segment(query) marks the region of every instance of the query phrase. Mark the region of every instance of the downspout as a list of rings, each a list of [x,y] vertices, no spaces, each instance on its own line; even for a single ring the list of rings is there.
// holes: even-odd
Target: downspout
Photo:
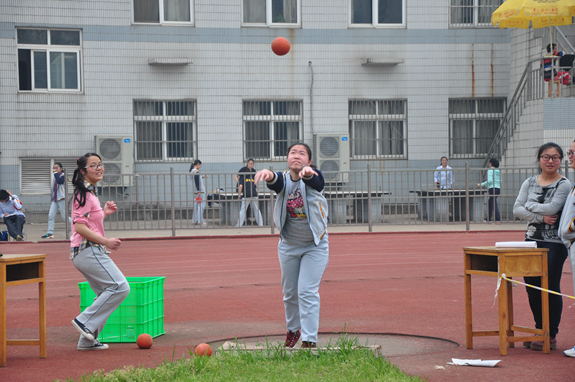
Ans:
[[[313,122],[313,93],[314,75],[313,70],[312,63],[310,60],[308,63],[311,73],[310,94],[310,131],[313,139],[314,135]]]

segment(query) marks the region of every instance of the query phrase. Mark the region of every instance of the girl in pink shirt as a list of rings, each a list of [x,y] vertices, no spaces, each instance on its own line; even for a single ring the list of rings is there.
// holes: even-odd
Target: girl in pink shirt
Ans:
[[[107,201],[103,210],[97,196],[96,183],[102,179],[104,172],[104,166],[99,155],[94,153],[88,153],[77,160],[77,166],[73,176],[74,192],[72,214],[72,231],[70,257],[75,267],[82,273],[97,296],[92,305],[88,307],[71,322],[81,335],[77,346],[77,350],[103,350],[108,349],[108,345],[99,343],[98,337],[108,318],[122,302],[130,291],[129,285],[125,277],[109,256],[109,250],[117,250],[122,242],[117,238],[105,238],[103,219],[117,210],[115,203],[111,201]]]

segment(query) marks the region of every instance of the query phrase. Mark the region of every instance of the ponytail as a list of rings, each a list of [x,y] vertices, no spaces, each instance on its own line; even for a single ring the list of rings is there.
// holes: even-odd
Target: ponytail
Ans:
[[[77,167],[74,171],[72,179],[72,183],[74,187],[73,203],[77,202],[80,207],[84,207],[86,200],[86,193],[95,191],[92,185],[89,189],[86,185],[84,175],[82,171],[86,167],[89,157],[95,156],[101,159],[99,155],[95,153],[86,153],[81,157],[76,160]]]

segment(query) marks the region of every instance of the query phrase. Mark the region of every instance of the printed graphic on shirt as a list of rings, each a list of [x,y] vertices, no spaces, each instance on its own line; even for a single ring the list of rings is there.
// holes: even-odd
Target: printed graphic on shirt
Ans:
[[[288,194],[287,205],[287,211],[288,215],[292,218],[296,218],[300,220],[305,220],[307,217],[302,196],[301,189],[297,188]]]

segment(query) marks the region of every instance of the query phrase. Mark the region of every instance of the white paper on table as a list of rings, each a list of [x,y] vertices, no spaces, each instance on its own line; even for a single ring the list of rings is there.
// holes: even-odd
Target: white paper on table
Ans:
[[[496,247],[503,248],[501,247],[510,248],[537,248],[537,243],[534,241],[518,241],[516,242],[497,242],[495,243],[495,247]]]
[[[500,362],[500,360],[488,360],[474,359],[476,360],[468,359],[458,359],[452,358],[452,362],[454,365],[461,366],[476,366],[491,367],[495,367],[498,362]]]

